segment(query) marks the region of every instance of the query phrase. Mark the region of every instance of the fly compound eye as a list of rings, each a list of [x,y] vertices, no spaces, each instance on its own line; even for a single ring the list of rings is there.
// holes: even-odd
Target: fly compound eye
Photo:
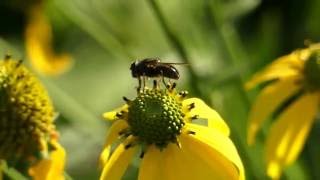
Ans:
[[[133,62],[132,64],[131,62],[130,69],[130,70],[134,70],[135,65],[136,67],[135,62]]]

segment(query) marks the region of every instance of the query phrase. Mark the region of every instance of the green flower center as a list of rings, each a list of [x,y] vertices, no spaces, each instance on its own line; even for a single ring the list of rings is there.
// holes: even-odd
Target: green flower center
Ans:
[[[320,52],[318,51],[313,53],[312,53],[308,60],[305,63],[304,69],[304,73],[306,84],[306,88],[310,90],[319,90],[320,88]]]
[[[154,89],[150,90],[146,90],[138,95],[138,97],[134,100],[132,102],[129,107],[128,122],[130,126],[130,130],[134,136],[138,136],[139,140],[148,144],[155,144],[157,147],[162,148],[166,146],[170,142],[176,142],[176,138],[181,132],[181,130],[184,125],[182,109],[182,105],[180,101],[175,98],[174,96],[167,93],[166,90],[161,90]]]
[[[54,111],[50,100],[45,90],[37,79],[24,67],[17,61],[7,59],[0,62],[0,140],[1,144],[0,149],[0,158],[9,160],[14,159],[25,159],[38,154],[43,150],[43,142],[48,140],[51,132],[55,129],[53,123]]]

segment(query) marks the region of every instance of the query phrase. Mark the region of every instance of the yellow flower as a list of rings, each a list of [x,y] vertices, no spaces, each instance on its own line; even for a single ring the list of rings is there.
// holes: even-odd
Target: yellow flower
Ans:
[[[51,101],[45,89],[37,78],[32,74],[23,66],[21,61],[16,61],[7,56],[4,60],[0,61],[0,140],[1,144],[0,149],[0,160],[5,160],[10,167],[15,168],[25,176],[29,176],[28,169],[35,164],[39,164],[34,169],[30,175],[43,179],[47,179],[53,175],[63,173],[64,155],[63,149],[59,145],[57,141],[57,133],[53,122],[56,115]],[[52,159],[52,163],[44,163],[48,156]],[[46,171],[48,174],[44,175]]]
[[[266,151],[267,173],[271,178],[276,179],[280,178],[283,168],[288,165],[294,162],[301,151],[308,135],[313,122],[318,111],[320,83],[320,44],[315,44],[305,49],[297,50],[288,55],[281,57],[266,67],[263,71],[256,74],[245,86],[249,89],[263,82],[268,82],[256,99],[249,116],[248,139],[248,144],[253,144],[255,139],[256,134],[264,121],[288,102],[294,98],[293,102],[286,106],[284,110],[278,116],[276,121],[272,124],[266,144]]]
[[[64,170],[65,158],[66,154],[64,148],[55,140],[54,140],[50,143],[53,147],[48,158],[45,158],[41,160],[34,165],[29,168],[29,173],[31,177],[35,180],[64,180],[64,173],[63,175]]]
[[[72,63],[71,57],[67,54],[56,55],[52,47],[52,33],[51,26],[45,14],[43,5],[40,0],[39,3],[32,5],[29,9],[27,13],[27,17],[28,19],[26,28],[25,32],[26,50],[32,65],[37,71],[46,75],[58,75],[64,72],[69,69]]]
[[[146,89],[142,92],[132,101],[125,98],[126,104],[120,108],[104,114],[104,118],[113,121],[106,140],[105,145],[100,157],[100,162],[103,169],[100,180],[116,180],[121,179],[134,156],[140,151],[140,158],[142,158],[138,177],[139,180],[152,180],[201,179],[225,179],[229,180],[236,179],[244,179],[244,171],[242,163],[237,151],[233,143],[229,137],[229,128],[217,112],[210,108],[201,100],[196,98],[184,99],[186,92],[176,93],[174,88],[170,87],[167,89]],[[209,127],[191,123],[196,119],[206,119]],[[112,152],[111,147],[113,143],[119,143]]]

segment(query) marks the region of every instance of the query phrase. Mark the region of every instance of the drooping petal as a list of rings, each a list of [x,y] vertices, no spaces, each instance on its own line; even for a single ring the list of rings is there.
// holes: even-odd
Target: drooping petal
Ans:
[[[320,43],[315,43],[317,44],[311,44],[308,48],[310,52],[311,50],[311,52],[320,50]],[[307,54],[309,55],[312,53]]]
[[[30,168],[29,171],[30,176],[35,180],[63,180],[64,178],[64,169],[66,157],[66,154],[64,148],[57,142],[53,141],[52,144],[54,146],[55,150],[53,150],[50,154],[50,155],[49,159],[44,159],[39,162]]]
[[[220,173],[216,174],[210,166],[211,165],[207,164],[205,161],[198,159],[200,158],[194,155],[196,154],[189,154],[186,150],[184,146],[186,146],[182,142],[181,144],[181,148],[174,144],[169,144],[166,148],[163,153],[166,153],[164,166],[165,170],[164,175],[165,175],[165,179],[170,180],[181,179],[186,180],[201,179],[206,180],[220,178]]]
[[[165,155],[168,155],[162,151],[154,146],[153,145],[149,147],[145,153],[141,163],[140,166],[138,179],[141,180],[161,180],[165,179],[164,173],[165,163]]]
[[[248,136],[248,144],[253,144],[255,139],[256,134],[264,120],[265,120],[286,100],[296,93],[297,93],[300,88],[300,84],[297,83],[297,79],[296,75],[291,77],[285,78],[271,84],[266,87],[261,91],[253,105],[249,117]]]
[[[152,162],[152,159],[150,159],[150,164],[154,163],[153,166],[158,167],[158,172],[157,168],[153,168],[154,174],[161,174],[162,179],[171,180],[181,179],[186,180],[202,179],[203,180],[219,179],[223,180],[223,179],[227,180],[238,179],[238,170],[234,164],[227,159],[214,149],[205,143],[203,143],[188,135],[184,134],[179,137],[181,148],[176,145],[171,143],[163,150],[153,154],[154,155],[160,155],[160,158]],[[159,162],[162,164],[155,164]]]
[[[288,55],[283,56],[277,59],[263,70],[255,75],[254,76],[250,81],[246,83],[245,88],[250,89],[262,82],[276,79],[280,79],[299,74],[303,69],[304,67],[304,63],[310,56],[313,52],[320,50],[320,43],[316,44],[313,44],[306,48],[294,51]]]
[[[296,51],[288,55],[281,57],[273,62],[262,71],[254,75],[252,79],[245,84],[246,89],[250,89],[262,82],[271,80],[278,79],[286,78],[292,76],[297,76],[302,69],[304,63],[301,58],[299,51]]]
[[[100,180],[119,180],[124,174],[126,170],[138,148],[137,146],[133,146],[129,148],[124,147],[129,143],[130,143],[135,139],[132,137],[128,137],[127,140],[119,145],[112,154],[110,158],[104,167],[102,173],[100,177]]]
[[[195,107],[189,112],[187,112],[185,118],[190,118],[195,115],[197,115],[200,117],[198,118],[207,119],[208,121],[208,126],[216,129],[227,136],[229,136],[230,132],[228,125],[225,122],[216,111],[211,108],[207,105],[201,99],[195,98],[191,98],[184,100],[182,104],[183,105],[183,109],[188,109],[188,106],[192,103],[194,103]]]
[[[104,113],[103,116],[106,120],[108,120],[112,121],[118,119],[116,115],[117,113],[123,111],[127,112],[128,110],[128,105],[126,104],[122,106],[121,107],[109,112]]]
[[[229,176],[236,177],[241,180],[245,179],[244,169],[243,165],[236,148],[230,138],[226,136],[219,131],[213,129],[198,125],[188,123],[185,126],[186,130],[189,130],[195,132],[195,135],[189,137],[188,141],[198,145],[189,146],[191,147],[189,148],[196,147],[193,151],[199,151],[200,154],[202,150],[207,150],[202,152],[203,155],[211,153],[210,159],[218,158],[217,156],[222,159],[224,158],[228,163],[224,163],[225,171],[229,173]],[[202,148],[198,148],[201,146]]]
[[[118,120],[113,123],[108,132],[107,138],[106,138],[103,150],[100,156],[99,163],[102,168],[108,160],[109,158],[111,146],[111,144],[119,138],[119,133],[123,130],[127,128],[128,128],[128,124],[123,120]]]
[[[277,179],[280,177],[281,173],[283,167],[290,164],[296,159],[300,152],[302,148],[309,133],[312,124],[314,120],[318,109],[319,99],[318,95],[315,93],[309,93],[304,95],[297,100],[292,104],[281,114],[279,118],[272,126],[270,132],[270,136],[267,140],[266,149],[267,171],[268,175],[273,179]]]
[[[47,75],[57,75],[62,73],[69,69],[72,61],[70,56],[68,54],[64,54],[56,55],[52,47],[52,33],[51,26],[47,18],[44,13],[44,9],[42,3],[33,6],[35,7],[30,8],[29,13],[28,20],[25,33],[26,43],[26,47],[27,53],[31,62],[31,63],[36,70]]]

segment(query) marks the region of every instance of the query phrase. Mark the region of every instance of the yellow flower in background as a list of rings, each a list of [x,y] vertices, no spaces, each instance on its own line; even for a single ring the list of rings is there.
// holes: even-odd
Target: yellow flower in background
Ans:
[[[285,108],[272,124],[266,144],[266,150],[267,174],[274,179],[279,179],[284,168],[296,160],[303,147],[316,116],[318,112],[320,89],[320,44],[314,44],[307,48],[294,51],[290,54],[279,58],[268,66],[262,71],[256,74],[245,86],[249,89],[263,82],[269,82],[262,90],[254,103],[249,116],[248,139],[248,144],[253,144],[257,133],[263,122],[267,119],[280,108],[284,106],[290,99],[295,98],[293,102],[286,106]]]
[[[37,78],[32,74],[23,66],[21,61],[16,61],[7,56],[4,60],[0,61],[0,143],[0,160],[5,160],[10,168],[14,168],[25,176],[30,176],[34,179],[42,179],[46,180],[59,178],[63,176],[63,170],[65,162],[65,154],[63,149],[58,143],[58,134],[53,123],[56,115],[51,101],[45,89]]]
[[[58,75],[64,72],[69,69],[72,63],[72,60],[69,54],[61,54],[57,55],[54,51],[52,45],[52,31],[50,23],[46,16],[44,11],[44,7],[41,1],[39,1],[40,3],[35,4],[30,7],[27,13],[27,24],[25,32],[25,41],[27,53],[33,67],[39,72],[46,75]]]
[[[186,91],[177,93],[172,86],[167,89],[146,89],[142,92],[132,101],[125,98],[126,104],[120,108],[104,114],[105,118],[113,122],[108,134],[105,145],[100,157],[100,162],[103,169],[100,180],[116,180],[121,179],[134,156],[140,153],[141,160],[138,178],[140,180],[175,180],[180,179],[189,180],[199,179],[240,180],[244,179],[244,169],[241,160],[235,147],[229,136],[229,128],[217,112],[206,105],[202,100],[195,98],[185,99]],[[196,119],[204,119],[208,121],[208,127],[191,122]],[[113,143],[118,144],[113,151],[111,148]]]
[[[34,165],[29,169],[29,173],[31,177],[35,180],[63,180],[64,178],[64,173],[63,175],[66,156],[66,154],[64,149],[56,140],[52,140],[50,144],[54,147],[53,148],[50,152],[49,157],[41,160]]]

